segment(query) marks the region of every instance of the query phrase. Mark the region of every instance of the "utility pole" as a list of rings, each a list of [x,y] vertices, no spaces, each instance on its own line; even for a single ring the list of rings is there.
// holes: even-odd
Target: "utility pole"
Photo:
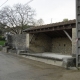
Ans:
[[[51,19],[51,24],[52,22],[52,17]]]
[[[76,48],[76,66],[77,68],[80,67],[80,0],[76,0],[76,33],[77,37]]]
[[[7,0],[1,5],[0,6],[1,7],[9,0]]]

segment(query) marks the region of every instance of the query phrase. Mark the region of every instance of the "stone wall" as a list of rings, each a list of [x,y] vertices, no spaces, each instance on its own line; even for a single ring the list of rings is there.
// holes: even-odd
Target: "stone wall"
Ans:
[[[72,54],[72,43],[69,39],[68,37],[63,37],[65,38],[53,38],[52,41],[52,51],[53,53],[64,54]]]
[[[36,35],[30,34],[29,35],[29,49],[33,51],[34,52],[38,53],[43,52],[48,52],[62,54],[70,54],[71,56],[72,52],[72,42],[67,38],[69,37],[59,38],[60,37],[56,38],[51,38],[48,36],[42,33],[38,33],[40,34],[34,34]]]
[[[45,52],[51,52],[51,45],[52,39],[48,36],[46,34],[40,33],[38,34],[34,34],[36,35],[30,34],[28,35],[30,35],[29,40],[30,44],[29,47],[31,51],[32,49],[32,51],[37,53],[38,51],[38,53]],[[33,37],[33,38],[32,39],[32,37]]]
[[[15,35],[8,35],[8,44],[9,44],[14,48],[22,48],[22,49],[26,47],[26,34],[22,34],[18,35],[19,34]]]

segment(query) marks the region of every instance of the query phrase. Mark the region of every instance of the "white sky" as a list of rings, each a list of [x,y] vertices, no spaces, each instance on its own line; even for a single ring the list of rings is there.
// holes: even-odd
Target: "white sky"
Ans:
[[[36,13],[36,17],[34,18],[38,19],[42,18],[44,20],[45,24],[51,23],[51,19],[52,17],[52,21],[53,23],[62,21],[64,18],[68,18],[70,20],[75,19],[75,14],[76,16],[75,12],[76,14],[75,7],[75,0],[34,0],[27,5],[31,6],[34,10],[35,8]],[[5,6],[8,5],[12,6],[13,5],[19,3],[25,4],[26,3],[30,1],[31,0],[8,0],[8,2],[1,7],[0,8],[0,9]],[[2,4],[7,0],[0,0],[0,5]]]

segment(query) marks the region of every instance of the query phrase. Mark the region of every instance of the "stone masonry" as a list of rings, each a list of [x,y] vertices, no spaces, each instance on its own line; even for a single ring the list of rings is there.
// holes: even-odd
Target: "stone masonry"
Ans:
[[[76,54],[76,40],[77,42],[76,35],[76,28],[73,28],[72,31],[72,54]]]
[[[43,52],[51,52],[51,45],[52,39],[48,36],[42,33],[38,33],[40,34],[36,34],[33,36],[31,33],[30,36],[29,40],[30,38],[29,42],[30,40],[30,44],[29,47],[31,51],[32,49],[32,51],[37,53],[38,51],[38,53]],[[32,35],[33,37],[33,39],[31,41]]]
[[[62,38],[53,38],[52,41],[52,52],[55,53],[64,54],[64,55],[68,54],[72,54],[72,44],[68,37],[64,37]]]
[[[29,37],[29,41],[27,40],[28,43],[27,43],[27,45],[31,51],[32,50],[33,52],[40,53],[40,52],[43,53],[43,52],[51,52],[51,53],[65,54],[66,55],[66,54],[72,54],[72,42],[68,39],[68,37],[59,38],[59,37],[58,38],[50,38],[50,37],[43,33],[35,34],[34,36],[33,34],[28,34],[28,37]],[[32,38],[32,37],[34,37]],[[28,39],[28,38],[27,39]],[[32,39],[32,40],[31,40]]]
[[[8,45],[9,44],[14,48],[19,48],[24,49],[26,46],[26,34],[22,34],[18,35],[19,34],[15,35],[9,35],[8,39],[9,37],[8,41]]]

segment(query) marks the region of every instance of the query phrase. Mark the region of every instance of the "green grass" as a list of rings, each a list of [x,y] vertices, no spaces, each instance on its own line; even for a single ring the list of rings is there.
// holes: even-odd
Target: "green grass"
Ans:
[[[5,41],[0,41],[0,45],[2,45],[2,47],[5,43]]]

